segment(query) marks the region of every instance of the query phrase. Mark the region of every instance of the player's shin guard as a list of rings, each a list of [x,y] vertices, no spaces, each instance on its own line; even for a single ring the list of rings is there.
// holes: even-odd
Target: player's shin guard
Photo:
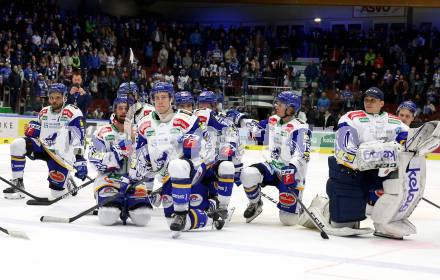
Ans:
[[[202,228],[208,225],[208,224],[212,224],[212,220],[208,218],[208,216],[206,212],[198,209],[190,209],[188,213],[190,223],[187,223],[189,229],[193,229]]]
[[[188,211],[189,207],[189,202],[191,191],[191,183],[192,185],[191,173],[192,167],[189,161],[180,159],[175,159],[170,162],[168,168],[171,180],[172,189],[171,194],[173,199],[174,207],[174,212],[177,214],[182,214]]]
[[[261,200],[260,188],[260,184],[261,184],[263,180],[263,176],[262,175],[256,167],[251,166],[243,169],[240,178],[242,182],[243,187],[245,191],[246,195],[251,203],[256,203]]]
[[[26,140],[23,138],[17,138],[11,143],[10,148],[11,160],[12,178],[15,179],[19,178],[23,178],[23,171],[25,167],[26,159],[25,160],[26,148]]]
[[[233,190],[234,179],[235,171],[234,164],[230,161],[224,161],[219,164],[218,171],[218,181],[217,188],[219,203],[219,208],[227,208],[229,204],[231,195]]]

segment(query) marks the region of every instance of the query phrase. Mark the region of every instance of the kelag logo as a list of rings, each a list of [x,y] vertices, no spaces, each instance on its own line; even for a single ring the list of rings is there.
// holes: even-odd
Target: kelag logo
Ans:
[[[419,191],[419,183],[417,179],[418,174],[416,173],[420,171],[420,167],[415,169],[407,169],[408,183],[407,196],[405,201],[404,204],[400,207],[399,212],[403,212],[406,211],[413,201],[416,193]]]

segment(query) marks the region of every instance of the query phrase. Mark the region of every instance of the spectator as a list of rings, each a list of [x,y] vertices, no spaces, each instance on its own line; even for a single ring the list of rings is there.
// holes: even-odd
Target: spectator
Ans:
[[[318,112],[323,113],[327,110],[329,110],[331,102],[330,101],[326,94],[326,92],[323,92],[317,102],[317,104]]]
[[[395,102],[398,104],[402,103],[406,97],[408,93],[408,89],[409,89],[408,83],[405,79],[403,75],[399,75],[399,80],[395,82],[393,89],[394,89],[394,94],[396,98]]]
[[[90,103],[91,99],[90,94],[86,92],[86,91],[82,86],[82,78],[80,74],[78,73],[74,73],[72,77],[72,86],[69,91],[67,98],[66,104],[72,104],[78,107],[82,112],[84,116],[87,116],[87,109]]]

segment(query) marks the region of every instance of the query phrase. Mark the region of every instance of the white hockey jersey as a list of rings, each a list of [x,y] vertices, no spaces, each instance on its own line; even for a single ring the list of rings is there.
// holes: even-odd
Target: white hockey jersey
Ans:
[[[384,112],[377,114],[369,114],[361,110],[356,111],[351,111],[342,116],[338,123],[338,128],[335,141],[335,157],[339,163],[349,167],[353,167],[353,163],[355,158],[356,152],[360,144],[367,142],[378,140],[382,140],[385,142],[395,141],[402,144],[406,141],[409,128],[405,124],[401,122],[397,116]]]
[[[195,134],[199,126],[199,119],[193,114],[185,110],[179,110],[175,112],[169,122],[162,122],[155,111],[142,119],[138,125],[138,131],[134,157],[132,158],[130,172],[130,177],[134,179],[142,178],[148,174],[159,172],[165,172],[167,165],[170,160],[183,157],[182,139],[185,134]]]
[[[306,166],[310,156],[311,136],[311,132],[307,124],[303,122],[299,119],[295,118],[287,122],[283,122],[283,120],[275,115],[270,117],[269,117],[267,126],[268,132],[267,138],[268,140],[268,151],[265,152],[265,157],[272,166],[277,170],[281,169],[285,166],[291,164],[297,167],[299,173],[304,177],[305,177]]]
[[[38,119],[41,125],[41,130],[39,140],[47,146],[47,147],[58,155],[65,159],[73,162],[73,158],[76,153],[81,155],[84,153],[85,137],[84,118],[80,109],[73,105],[67,105],[58,113],[53,112],[50,106],[45,107],[39,112]]]

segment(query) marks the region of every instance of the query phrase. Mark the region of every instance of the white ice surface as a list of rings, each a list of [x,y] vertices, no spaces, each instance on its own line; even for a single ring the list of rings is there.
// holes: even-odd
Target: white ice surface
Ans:
[[[390,240],[371,236],[347,238],[330,236],[330,240],[322,240],[318,232],[297,226],[293,227],[282,226],[279,222],[277,208],[269,200],[264,200],[263,213],[250,224],[246,224],[242,215],[247,203],[243,188],[234,188],[231,205],[237,207],[230,225],[221,231],[209,230],[183,233],[179,239],[173,239],[159,208],[155,211],[151,224],[146,227],[136,227],[132,225],[107,227],[99,225],[96,216],[86,216],[70,224],[40,223],[39,218],[43,215],[69,217],[73,216],[94,204],[92,187],[86,187],[75,197],[66,199],[50,206],[27,206],[24,200],[10,201],[0,197],[0,226],[26,232],[30,240],[14,239],[0,232],[0,279],[77,279],[135,279],[208,279],[411,279],[440,279],[440,210],[422,201],[410,219],[417,226],[418,234],[401,241]],[[312,154],[307,177],[307,184],[303,199],[306,206],[317,193],[324,195],[328,171],[326,155]],[[38,196],[47,197],[49,193],[46,180],[47,170],[44,162],[28,160],[25,171],[26,190]],[[440,204],[440,161],[428,161],[427,183],[425,197]],[[10,179],[9,145],[0,145],[0,176]],[[260,161],[260,151],[247,151],[244,164]],[[277,199],[277,193],[274,187],[267,187],[263,191]],[[371,226],[371,220],[365,220],[362,226]],[[0,190],[7,186],[0,181]]]

